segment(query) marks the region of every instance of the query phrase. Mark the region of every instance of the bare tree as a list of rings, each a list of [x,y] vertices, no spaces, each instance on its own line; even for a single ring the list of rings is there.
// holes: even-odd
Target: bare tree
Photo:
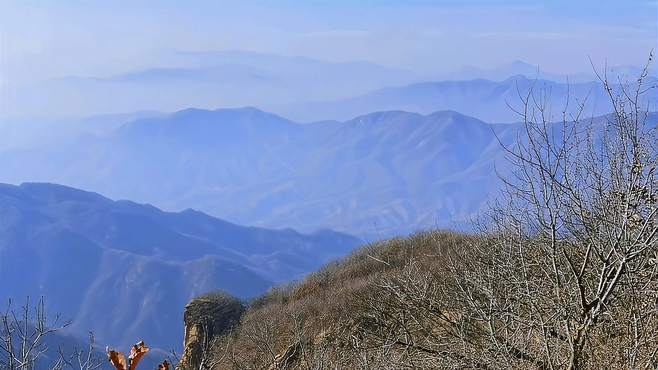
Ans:
[[[511,177],[505,178],[505,195],[489,215],[490,237],[484,246],[497,252],[480,251],[480,257],[486,256],[469,278],[463,278],[459,285],[471,308],[469,319],[479,322],[478,327],[484,328],[492,348],[541,368],[575,368],[600,365],[636,368],[658,366],[656,328],[658,324],[656,306],[658,279],[656,260],[658,249],[658,178],[655,173],[658,160],[655,118],[641,103],[641,97],[654,86],[646,86],[648,65],[637,80],[630,84],[611,84],[604,75],[599,78],[614,108],[612,114],[599,119],[581,120],[582,103],[573,115],[565,107],[559,124],[553,123],[549,96],[530,92],[523,97],[523,127],[513,147],[505,147],[513,169]]]
[[[64,349],[60,347],[59,352],[60,360],[59,360],[62,369],[67,368],[75,370],[95,370],[100,368],[105,361],[105,357],[96,353],[95,348],[95,338],[92,332],[90,332],[88,338],[88,346],[86,349],[74,348],[72,353],[67,354]]]
[[[10,370],[34,370],[38,360],[49,350],[45,340],[51,335],[62,330],[71,324],[68,322],[61,322],[58,316],[50,322],[47,318],[45,308],[44,299],[40,298],[33,306],[28,298],[20,310],[15,310],[10,300],[5,310],[0,316],[0,368]],[[53,361],[49,368],[55,369],[62,367],[62,358]]]

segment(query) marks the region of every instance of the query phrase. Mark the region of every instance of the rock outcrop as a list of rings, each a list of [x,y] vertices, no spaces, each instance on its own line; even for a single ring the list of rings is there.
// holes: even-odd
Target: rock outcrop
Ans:
[[[203,362],[207,364],[212,360],[214,339],[224,334],[237,324],[246,308],[241,301],[234,297],[222,292],[217,292],[195,298],[186,305],[184,316],[185,329],[184,344],[184,351],[177,368],[178,370],[198,369]]]

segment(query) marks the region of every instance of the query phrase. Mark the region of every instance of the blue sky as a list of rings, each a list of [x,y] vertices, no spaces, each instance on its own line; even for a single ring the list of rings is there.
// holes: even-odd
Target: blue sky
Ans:
[[[332,61],[366,60],[385,65],[424,71],[443,71],[466,65],[489,67],[519,59],[538,64],[548,71],[565,73],[589,70],[588,56],[598,63],[623,64],[640,64],[657,42],[657,2],[644,0],[555,0],[551,1],[485,0],[319,0],[161,1],[0,0],[0,70],[3,83],[10,85],[67,75],[110,75],[162,63],[165,54],[178,50],[199,51],[238,49],[307,56]]]

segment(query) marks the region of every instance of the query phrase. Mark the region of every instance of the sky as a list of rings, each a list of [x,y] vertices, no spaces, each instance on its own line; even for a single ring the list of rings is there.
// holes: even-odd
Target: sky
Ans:
[[[642,64],[648,53],[657,43],[657,0],[554,0],[550,1],[490,0],[297,0],[182,1],[168,0],[149,1],[135,0],[92,1],[74,0],[0,0],[0,75],[3,85],[12,86],[65,76],[107,76],[165,63],[166,55],[175,51],[246,50],[306,56],[329,61],[346,61],[361,60],[423,72],[449,70],[464,65],[473,65],[486,68],[520,59],[540,66],[548,72],[573,73],[589,70],[589,57],[596,63],[623,64]]]

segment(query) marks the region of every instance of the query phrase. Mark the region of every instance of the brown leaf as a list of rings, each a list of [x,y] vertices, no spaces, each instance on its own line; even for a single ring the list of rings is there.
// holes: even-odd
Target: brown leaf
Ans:
[[[107,353],[109,360],[112,364],[117,370],[127,370],[127,365],[125,356],[123,353],[107,349]]]
[[[150,350],[143,341],[141,341],[131,347],[131,352],[129,358],[130,362],[130,366],[129,370],[135,370],[138,363],[145,354]]]
[[[158,370],[169,370],[169,364],[167,360],[165,360],[159,365],[158,366]]]

